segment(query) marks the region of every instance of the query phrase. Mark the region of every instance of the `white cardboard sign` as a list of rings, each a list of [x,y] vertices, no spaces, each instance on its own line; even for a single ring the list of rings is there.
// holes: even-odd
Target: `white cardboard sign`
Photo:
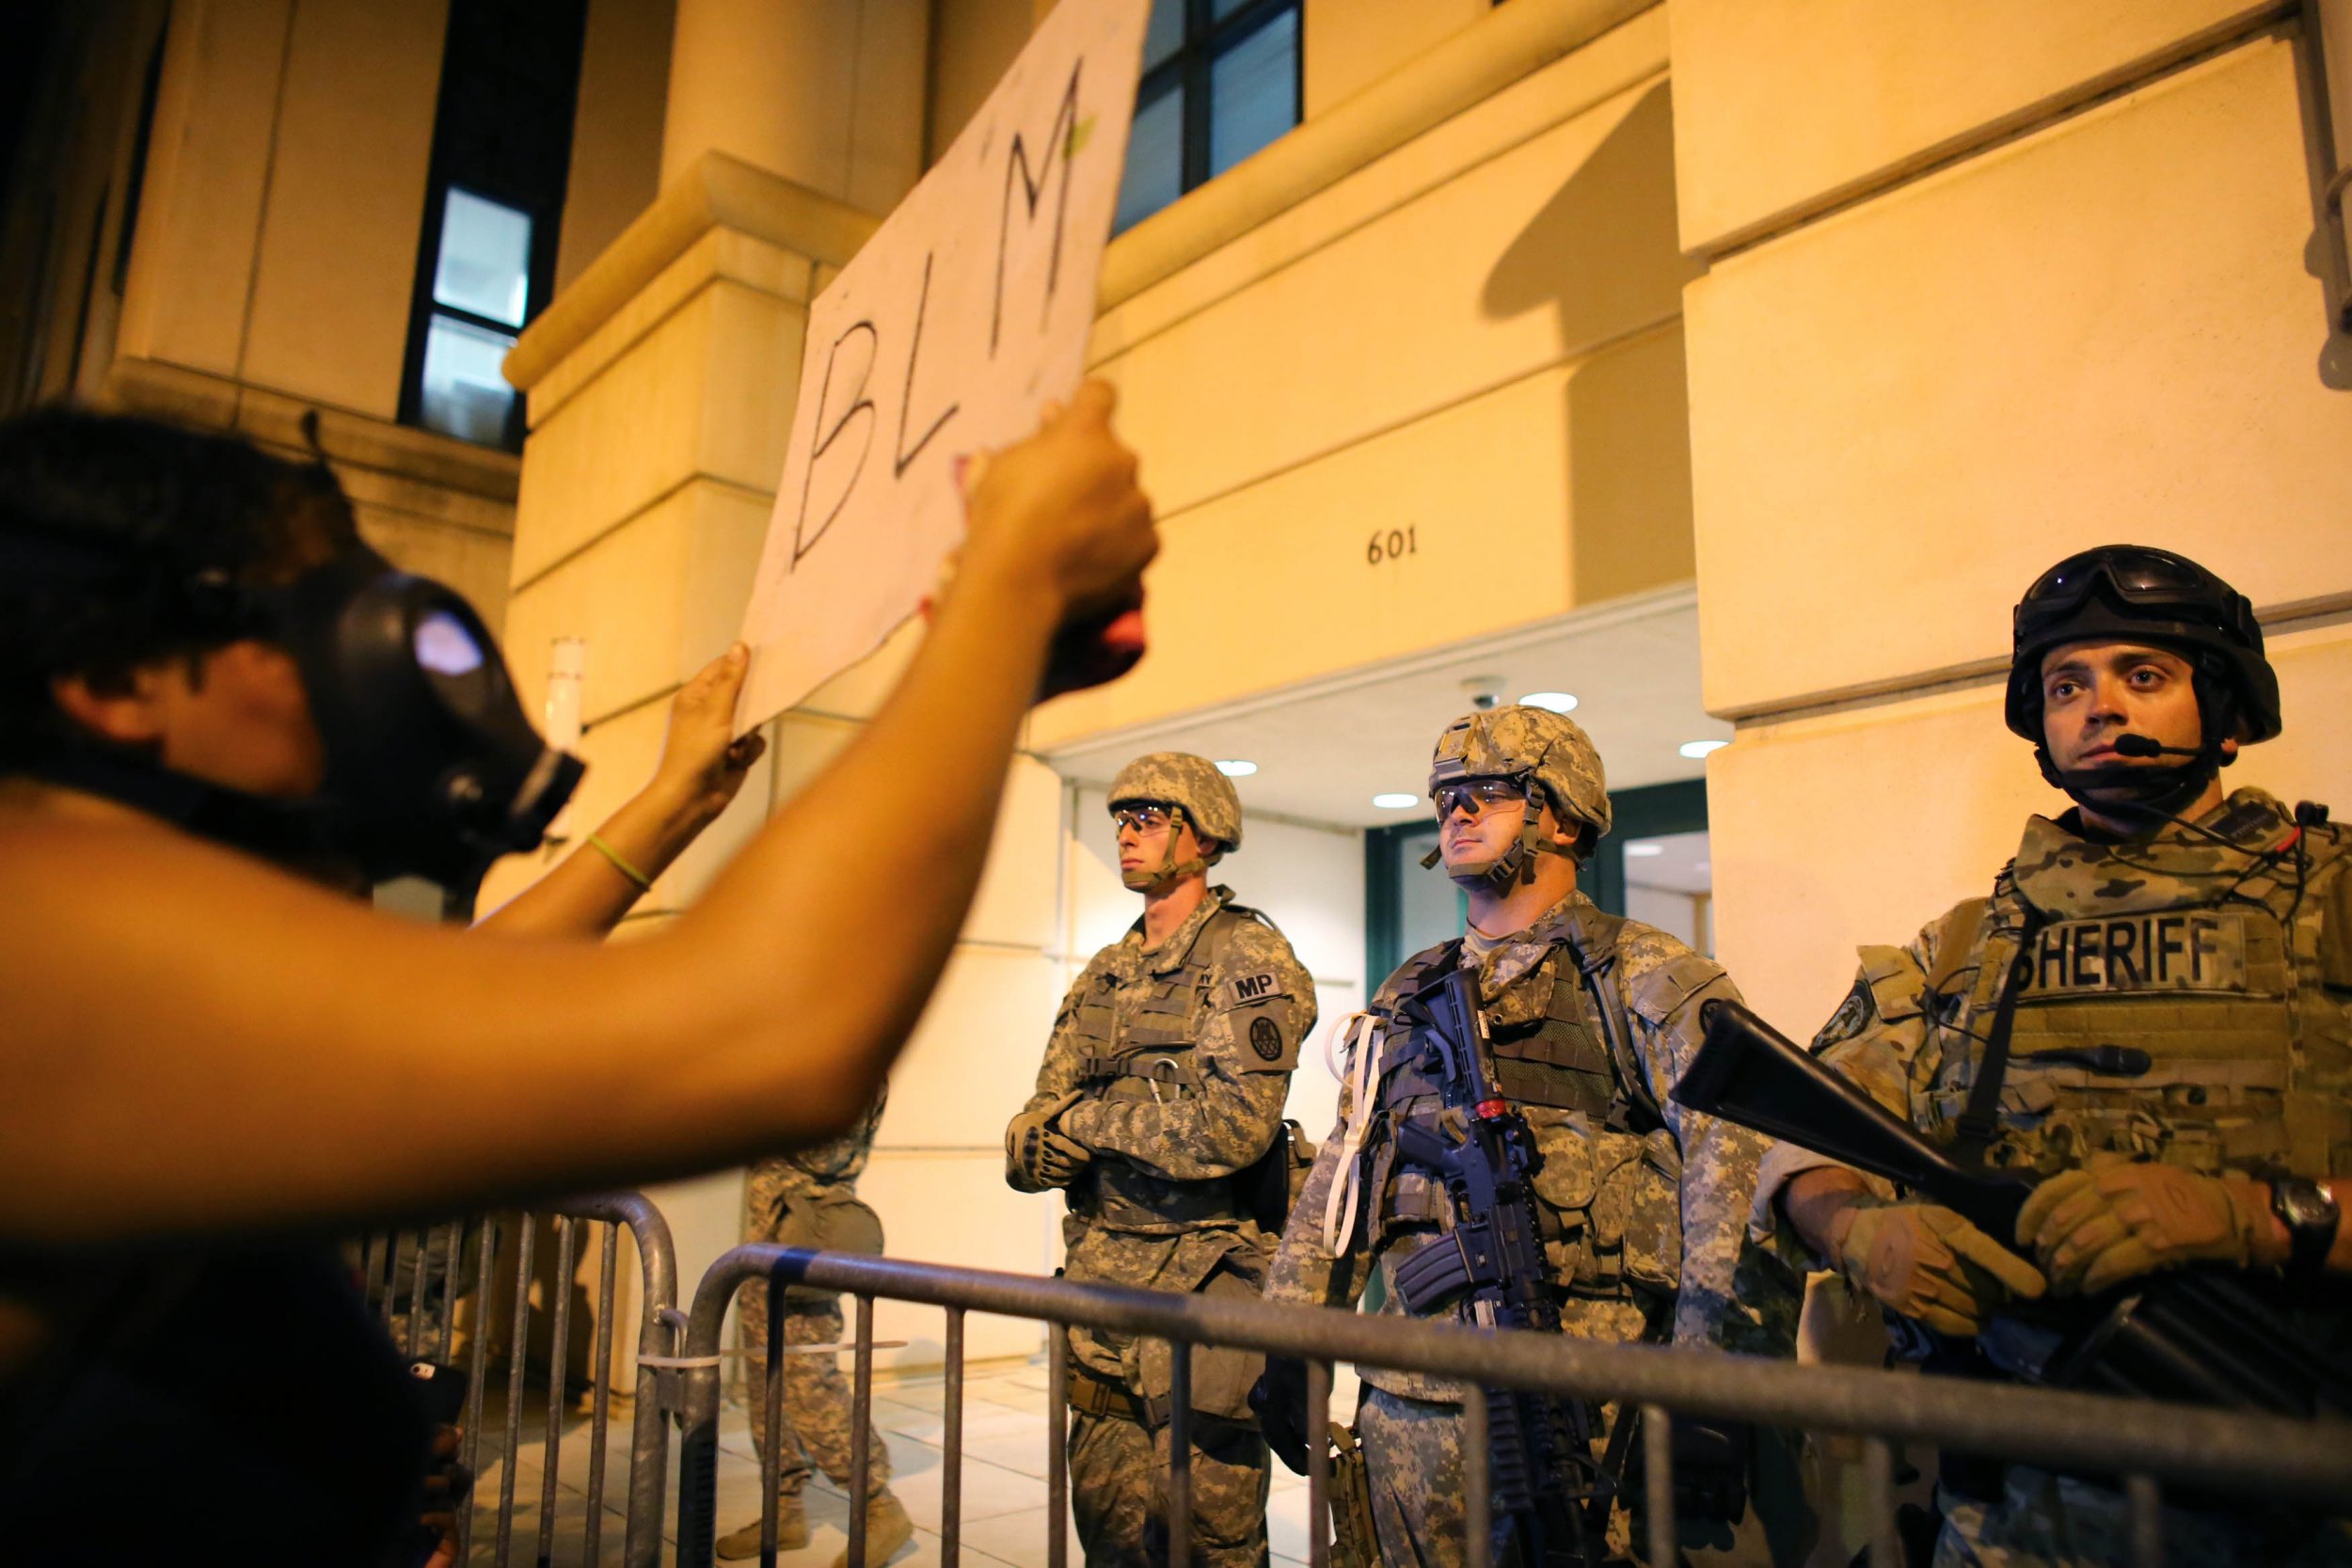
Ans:
[[[1097,277],[1121,181],[1147,14],[1147,0],[1059,0],[970,125],[810,309],[805,353],[785,468],[742,632],[754,657],[738,714],[739,729],[764,722],[875,648],[936,589],[943,562],[963,532],[960,460],[1029,436],[1046,400],[1065,400],[1076,388],[1095,309]]]

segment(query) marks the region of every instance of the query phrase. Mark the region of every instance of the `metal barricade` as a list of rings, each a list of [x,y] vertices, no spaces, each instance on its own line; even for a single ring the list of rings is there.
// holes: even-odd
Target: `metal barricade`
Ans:
[[[473,1304],[462,1463],[477,1470],[496,1286],[503,1279],[514,1285],[503,1449],[491,1561],[501,1568],[510,1560],[532,1325],[532,1281],[540,1223],[553,1222],[556,1252],[547,1370],[547,1407],[534,1560],[544,1568],[553,1561],[559,1495],[558,1481],[571,1334],[571,1283],[585,1225],[599,1254],[582,1562],[598,1561],[603,1529],[619,1232],[626,1226],[634,1240],[642,1274],[642,1305],[628,1482],[623,1560],[631,1568],[657,1568],[661,1555],[666,1491],[676,1342],[685,1322],[676,1306],[676,1267],[670,1229],[660,1212],[638,1193],[618,1193],[566,1199],[543,1209],[373,1234],[362,1242],[363,1280],[372,1306],[407,1356],[451,1362],[459,1297],[470,1292]],[[474,1516],[485,1500],[476,1497],[459,1517],[458,1559],[472,1561]],[[511,1244],[510,1268],[496,1269],[502,1236]]]
[[[1872,1563],[1902,1563],[1894,1500],[1895,1444],[1907,1441],[2057,1468],[2121,1476],[2132,1509],[2134,1562],[2161,1568],[2161,1483],[2193,1480],[2201,1493],[2352,1508],[2352,1449],[2328,1428],[2276,1418],[2090,1394],[1938,1379],[1930,1400],[1918,1379],[1885,1370],[1814,1366],[1658,1346],[1605,1343],[1261,1302],[1123,1289],[886,1259],[749,1244],[723,1254],[696,1288],[686,1330],[678,1549],[679,1568],[709,1568],[714,1544],[722,1327],[741,1284],[757,1276],[853,1294],[855,1312],[851,1497],[866,1495],[875,1298],[939,1306],[946,1310],[942,1568],[956,1568],[960,1557],[963,1318],[969,1310],[1167,1339],[1175,1371],[1170,1418],[1169,1562],[1189,1560],[1190,1355],[1195,1345],[1234,1346],[1303,1358],[1309,1365],[1309,1433],[1328,1430],[1333,1364],[1346,1362],[1639,1408],[1645,1425],[1646,1553],[1656,1565],[1676,1565],[1671,1423],[1678,1412],[1861,1438],[1870,1501]],[[1050,1333],[1048,1568],[1066,1568],[1068,1364],[1062,1333]],[[1466,1554],[1471,1568],[1488,1568],[1489,1464],[1481,1401],[1465,1404]],[[1309,1475],[1311,1568],[1328,1564],[1329,1477],[1320,1456]],[[771,1356],[765,1395],[773,1433],[780,1404],[782,1356]],[[850,1508],[848,1561],[864,1563],[864,1513]],[[763,1521],[771,1542],[777,1506],[771,1461],[764,1478]]]

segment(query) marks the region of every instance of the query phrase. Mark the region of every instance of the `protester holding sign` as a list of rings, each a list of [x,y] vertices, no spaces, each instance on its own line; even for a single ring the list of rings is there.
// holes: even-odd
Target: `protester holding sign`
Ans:
[[[332,799],[326,736],[349,732],[346,689],[298,665],[267,619],[326,571],[369,560],[332,478],[222,438],[122,419],[40,414],[0,426],[0,907],[24,912],[1,948],[0,1186],[13,1196],[0,1224],[0,1498],[19,1531],[63,1519],[54,1422],[103,1387],[137,1420],[161,1419],[219,1465],[263,1465],[281,1520],[309,1515],[277,1481],[297,1473],[343,1540],[401,1501],[420,1459],[386,1419],[348,1444],[312,1433],[308,1454],[256,1451],[262,1430],[220,1418],[266,1370],[217,1368],[200,1333],[167,1351],[159,1340],[206,1277],[225,1303],[251,1243],[705,1170],[841,1132],[868,1105],[938,977],[977,885],[1020,721],[1040,693],[1056,628],[1133,604],[1156,539],[1133,457],[1110,433],[1111,391],[1089,383],[1033,437],[994,455],[972,494],[958,570],[906,676],[860,737],[754,839],[693,908],[657,934],[620,946],[519,933],[501,942],[385,917],[270,860],[258,829],[305,817],[290,804]],[[389,1408],[326,1278],[310,1296],[235,1296],[310,1348],[289,1374],[315,1399],[349,1386],[352,1421]],[[470,612],[450,594],[452,620],[402,654],[441,681],[496,674],[496,650],[452,640]],[[819,913],[847,887],[892,889],[890,942]],[[332,1560],[324,1538],[289,1528],[280,1556],[257,1548],[249,1560]]]

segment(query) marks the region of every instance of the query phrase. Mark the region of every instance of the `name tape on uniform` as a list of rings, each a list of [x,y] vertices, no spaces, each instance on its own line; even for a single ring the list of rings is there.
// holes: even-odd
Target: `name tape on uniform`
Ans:
[[[2156,991],[2236,991],[2246,988],[2247,942],[2243,915],[2228,911],[2177,911],[2087,918],[2053,924],[2037,933],[2020,1002],[2082,995]]]

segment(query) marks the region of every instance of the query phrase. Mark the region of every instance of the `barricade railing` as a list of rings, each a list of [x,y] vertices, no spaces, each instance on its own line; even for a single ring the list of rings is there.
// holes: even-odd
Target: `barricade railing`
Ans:
[[[679,1568],[709,1568],[714,1544],[722,1327],[738,1288],[755,1277],[850,1293],[856,1300],[850,1497],[866,1496],[876,1298],[938,1306],[946,1311],[941,1568],[958,1568],[960,1547],[964,1313],[974,1311],[1166,1339],[1171,1353],[1168,1560],[1184,1565],[1190,1557],[1191,1349],[1237,1346],[1308,1362],[1308,1433],[1327,1432],[1335,1363],[1435,1374],[1479,1386],[1533,1390],[1639,1410],[1644,1426],[1645,1551],[1654,1564],[1676,1565],[1671,1423],[1687,1413],[1861,1440],[1874,1564],[1902,1563],[1894,1495],[1895,1443],[1908,1442],[2063,1470],[2120,1476],[2130,1503],[2135,1564],[2162,1568],[2162,1485],[2188,1481],[2201,1493],[2352,1508],[2352,1449],[2333,1427],[2263,1416],[2084,1393],[1938,1378],[1931,1394],[1917,1378],[1880,1370],[1818,1366],[1659,1346],[1607,1343],[1198,1294],[1156,1292],[871,1257],[747,1243],[721,1256],[694,1291],[685,1336],[678,1548]],[[1049,1338],[1048,1568],[1066,1567],[1068,1359],[1062,1333]],[[1487,1518],[1489,1463],[1480,1400],[1465,1404],[1466,1516]],[[1310,1443],[1310,1565],[1327,1568],[1329,1475],[1323,1443]],[[763,1466],[763,1528],[771,1544],[777,1511],[773,1442]],[[771,1433],[780,1433],[782,1356],[770,1356],[765,1397]],[[850,1507],[848,1562],[864,1564],[864,1509]],[[1486,1532],[1467,1530],[1470,1568],[1489,1568]]]
[[[581,1561],[599,1561],[614,1362],[613,1336],[620,1230],[630,1231],[641,1268],[641,1300],[624,1543],[627,1568],[658,1568],[662,1550],[669,1454],[669,1417],[675,1412],[675,1351],[685,1320],[678,1310],[675,1254],[667,1222],[651,1201],[632,1192],[569,1198],[544,1208],[373,1233],[362,1242],[363,1278],[371,1305],[409,1357],[451,1363],[460,1296],[473,1298],[461,1462],[478,1472],[493,1311],[501,1284],[513,1287],[503,1442],[491,1561],[505,1568],[512,1555],[519,1449],[531,1362],[534,1256],[543,1222],[553,1226],[555,1250],[545,1372],[547,1402],[534,1562],[553,1561],[559,1500],[558,1472],[567,1396],[573,1275],[582,1255],[582,1227],[599,1257],[593,1348],[588,1365],[592,1392]],[[458,1561],[472,1561],[477,1497],[458,1514]],[[509,1244],[501,1267],[501,1239]]]

